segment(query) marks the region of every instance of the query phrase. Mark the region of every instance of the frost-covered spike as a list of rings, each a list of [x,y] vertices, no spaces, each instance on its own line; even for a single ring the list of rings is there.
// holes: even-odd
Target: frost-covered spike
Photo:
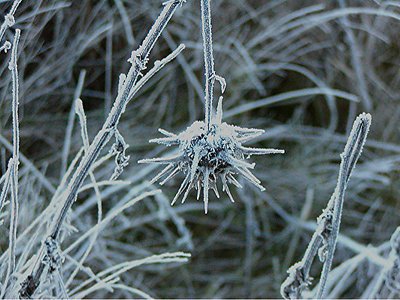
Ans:
[[[190,191],[192,190],[194,183],[189,181],[189,183],[188,187],[187,187],[183,197],[181,201],[182,205],[186,200]]]
[[[171,179],[180,171],[180,167],[178,165],[164,180],[160,182],[160,185],[164,185],[167,181]]]
[[[209,190],[209,178],[210,170],[207,168],[205,168],[205,170],[203,174],[204,178],[203,179],[203,198],[205,214],[207,214],[208,210]]]
[[[266,131],[262,129],[252,128],[248,128],[236,126],[231,125],[235,131],[236,132],[239,134],[261,134],[265,132]]]
[[[150,184],[152,184],[159,180],[161,177],[165,175],[168,171],[172,169],[174,165],[172,164],[170,164],[168,165],[155,176],[150,182]]]
[[[244,176],[245,180],[246,179],[251,183],[260,189],[260,191],[265,191],[265,188],[259,183],[261,183],[259,179],[252,174],[248,169],[244,168],[235,167],[240,173],[240,174]]]
[[[238,142],[244,143],[251,140],[256,138],[260,136],[263,133],[253,133],[251,134],[245,134],[237,137]]]
[[[276,154],[284,154],[286,150],[267,148],[253,148],[241,146],[239,149],[242,150],[245,155],[259,155]]]
[[[243,187],[236,179],[232,174],[228,174],[227,178],[229,183],[231,183],[237,187],[239,188],[243,188]]]
[[[201,185],[200,181],[197,181],[197,193],[196,200],[198,201],[200,199],[201,189]]]
[[[235,203],[235,201],[232,195],[228,185],[226,185],[225,190],[229,197],[232,203]]]
[[[163,144],[167,146],[168,146],[176,144],[179,144],[179,140],[175,137],[167,137],[165,138],[155,138],[148,141],[151,143]]]
[[[145,159],[139,160],[138,163],[152,163],[163,164],[167,164],[179,162],[182,157],[181,153],[176,155],[168,157],[164,157]]]
[[[169,137],[177,137],[177,135],[161,128],[159,128],[158,131],[162,134]]]
[[[241,167],[235,169],[240,169],[241,172],[242,170],[242,175],[245,174],[247,175],[247,177],[257,183],[261,183],[261,181],[252,173],[251,172],[248,168],[239,168]]]
[[[222,106],[223,96],[220,96],[219,99],[217,107],[216,115],[215,119],[215,123],[218,125],[220,125],[222,123],[222,119],[223,111]]]
[[[225,174],[224,174],[220,176],[222,183],[222,187],[223,191],[227,193],[232,203],[236,202],[235,201],[232,196],[228,185],[227,183],[226,176]]]
[[[222,183],[222,191],[225,192],[227,184],[226,175],[227,174],[220,174],[220,178]]]
[[[190,169],[190,182],[193,182],[198,166],[200,159],[200,149],[196,148],[194,151],[194,156]]]
[[[251,163],[251,164],[243,160],[235,158],[236,157],[230,156],[228,158],[228,162],[234,166],[237,166],[243,168],[247,168],[254,169],[255,165],[255,163]]]
[[[212,181],[211,185],[211,189],[213,190],[215,194],[218,199],[220,198],[220,196],[216,182],[217,181]]]
[[[182,193],[188,186],[189,182],[190,174],[187,174],[185,178],[181,184],[181,185],[178,191],[173,199],[171,203],[171,206],[174,205],[177,200]]]

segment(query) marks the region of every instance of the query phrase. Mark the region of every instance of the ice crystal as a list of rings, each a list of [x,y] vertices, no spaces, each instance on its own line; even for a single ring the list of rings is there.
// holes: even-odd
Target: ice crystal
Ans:
[[[166,137],[149,140],[152,142],[169,146],[178,145],[178,152],[172,156],[139,160],[139,163],[151,163],[167,165],[150,181],[153,183],[159,180],[162,185],[180,172],[184,174],[184,179],[171,204],[173,205],[183,193],[181,202],[184,203],[191,189],[197,189],[197,199],[200,198],[201,190],[203,190],[203,197],[205,214],[208,210],[209,191],[211,188],[219,199],[217,181],[218,177],[222,184],[222,191],[226,192],[232,202],[234,201],[228,185],[231,184],[239,188],[243,187],[234,176],[241,175],[247,180],[261,190],[265,190],[260,181],[250,170],[255,168],[255,163],[250,163],[245,160],[252,155],[258,155],[284,153],[284,150],[245,147],[242,144],[262,134],[265,130],[239,127],[222,122],[222,96],[218,104],[217,111],[208,130],[205,121],[196,121],[180,134],[174,134],[162,129],[158,130]]]

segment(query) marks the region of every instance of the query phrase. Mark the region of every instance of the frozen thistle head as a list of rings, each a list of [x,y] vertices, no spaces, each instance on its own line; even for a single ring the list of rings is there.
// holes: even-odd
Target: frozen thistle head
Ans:
[[[152,183],[164,177],[160,184],[162,185],[181,171],[185,177],[171,204],[173,205],[183,193],[182,203],[185,201],[191,188],[197,189],[197,199],[199,199],[202,190],[205,214],[208,210],[209,191],[211,188],[219,199],[217,183],[218,178],[222,185],[222,191],[226,192],[232,202],[235,202],[229,188],[229,183],[238,187],[242,187],[234,176],[240,175],[261,190],[265,190],[260,181],[250,170],[254,168],[256,164],[245,161],[252,155],[257,155],[279,153],[284,153],[284,150],[272,149],[248,148],[241,144],[262,134],[264,130],[238,127],[222,122],[222,96],[218,105],[217,112],[208,129],[204,121],[196,121],[184,131],[177,135],[161,129],[159,131],[166,137],[149,140],[152,142],[169,146],[178,145],[178,152],[175,156],[147,159],[143,159],[138,163],[150,163],[163,164],[167,166],[153,178]]]

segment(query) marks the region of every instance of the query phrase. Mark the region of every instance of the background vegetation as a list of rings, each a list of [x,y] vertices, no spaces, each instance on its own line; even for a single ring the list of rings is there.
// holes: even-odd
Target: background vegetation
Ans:
[[[114,169],[114,160],[110,158],[97,167],[94,173],[99,191],[88,179],[69,215],[61,250],[65,250],[78,240],[77,246],[67,251],[60,277],[48,278],[49,286],[59,286],[62,279],[70,297],[122,298],[144,296],[130,286],[156,298],[234,297],[269,298],[280,297],[280,286],[285,279],[288,267],[300,260],[316,227],[316,219],[326,205],[336,185],[341,154],[355,117],[362,111],[371,113],[373,119],[368,139],[347,190],[339,239],[328,289],[329,297],[400,297],[399,290],[383,286],[373,290],[383,269],[378,259],[389,261],[390,245],[389,240],[399,223],[400,165],[400,89],[399,57],[400,1],[304,1],[212,0],[212,12],[216,71],[228,82],[224,97],[224,119],[229,123],[245,127],[263,128],[267,131],[253,142],[251,146],[286,149],[285,155],[255,157],[255,173],[267,189],[264,193],[243,181],[244,189],[233,189],[234,205],[225,194],[219,199],[210,194],[209,212],[205,216],[202,203],[193,191],[184,205],[169,205],[182,180],[181,174],[157,192],[158,186],[148,182],[156,172],[155,166],[139,165],[137,160],[165,153],[164,147],[148,143],[149,139],[159,137],[158,127],[178,133],[203,116],[203,57],[200,24],[200,1],[188,0],[175,14],[151,54],[149,65],[167,55],[182,42],[187,48],[147,83],[129,104],[119,124],[119,130],[129,147],[130,162],[117,182],[107,182]],[[161,9],[161,0],[110,0],[82,1],[22,1],[15,15],[15,28],[21,28],[18,59],[20,86],[20,121],[19,214],[17,256],[26,255],[25,262],[39,249],[49,219],[37,219],[48,205],[68,167],[82,147],[80,126],[74,114],[73,103],[78,96],[82,99],[87,118],[88,135],[91,141],[101,127],[117,94],[119,73],[128,71],[127,60],[144,38]],[[11,73],[8,69],[9,54],[0,53],[0,175],[6,174],[8,158],[12,155]],[[119,274],[120,282],[102,283],[92,290],[80,286],[90,275],[125,262],[174,251],[192,253],[189,262],[171,259],[172,263],[142,265]],[[144,198],[120,213],[102,228],[94,242],[91,234],[84,236],[99,220],[97,200],[102,199],[102,220],[137,196]],[[5,252],[8,247],[9,205],[1,211],[0,241],[1,267],[6,260]],[[69,281],[77,263],[92,246],[77,274]],[[41,290],[39,295],[56,297],[62,295],[49,288]],[[13,2],[4,0],[0,4],[0,12],[5,15]],[[11,41],[15,30],[7,30],[4,38]],[[320,269],[314,268],[310,274],[318,279]],[[26,231],[35,219],[39,224]],[[101,154],[107,156],[109,146]],[[22,265],[18,272],[25,274]]]

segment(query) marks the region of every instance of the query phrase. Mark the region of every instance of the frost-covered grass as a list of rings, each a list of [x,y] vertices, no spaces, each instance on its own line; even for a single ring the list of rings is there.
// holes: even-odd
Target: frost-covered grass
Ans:
[[[210,21],[204,11],[210,1],[127,1],[7,1],[0,1],[0,12],[6,17],[0,28],[0,289],[1,298],[34,293],[34,297],[108,298],[281,297],[281,287],[293,265],[291,277],[303,297],[356,298],[399,298],[399,227],[400,161],[399,51],[400,7],[398,1],[295,1],[211,0]],[[215,123],[257,129],[244,147],[235,139],[235,147],[285,149],[285,155],[245,157],[243,152],[215,165],[219,171],[236,158],[243,175],[233,174],[240,188],[232,188],[218,199],[206,182],[204,173],[193,173],[196,154],[184,170],[162,185],[150,182],[160,170],[157,165],[136,163],[143,158],[172,156],[175,147],[164,148],[177,136],[169,136],[169,132],[182,132],[196,121],[202,121],[206,132],[218,107]],[[204,201],[196,201],[196,193],[187,193],[185,204],[170,205],[186,177],[187,183],[197,181],[208,196],[208,214],[204,215]],[[358,155],[365,136],[357,134],[357,124],[369,127],[369,116],[364,114],[353,124],[362,111],[372,115],[371,125],[362,153]],[[220,142],[205,137],[199,146],[218,149]],[[207,30],[201,30],[202,23],[212,22],[212,44]],[[158,136],[157,128],[164,128],[167,142]],[[164,143],[160,146],[147,143],[151,139]],[[183,193],[192,188],[191,183],[182,188]],[[219,180],[216,188],[227,188]]]

